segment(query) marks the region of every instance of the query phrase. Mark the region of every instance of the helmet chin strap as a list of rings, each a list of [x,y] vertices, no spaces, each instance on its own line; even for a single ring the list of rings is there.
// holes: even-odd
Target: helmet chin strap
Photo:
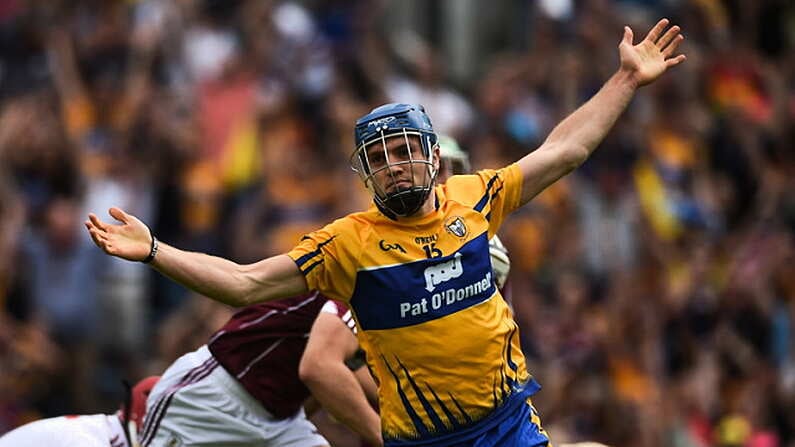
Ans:
[[[422,207],[430,192],[433,187],[414,187],[391,195],[384,200],[376,199],[376,203],[382,211],[387,210],[392,214],[401,217],[410,216]]]

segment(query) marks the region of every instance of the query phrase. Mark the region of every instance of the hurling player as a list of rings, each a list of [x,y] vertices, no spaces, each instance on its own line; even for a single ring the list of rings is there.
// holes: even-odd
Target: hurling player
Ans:
[[[147,414],[139,437],[142,447],[254,445],[264,447],[313,447],[328,446],[328,442],[306,416],[302,407],[311,395],[299,377],[299,362],[309,339],[311,326],[329,300],[314,290],[309,293],[281,300],[248,306],[238,311],[196,351],[183,355],[168,367],[147,400]],[[341,346],[338,352],[343,359],[353,358],[358,348]],[[377,426],[368,439],[380,444],[380,432]],[[354,374],[373,382],[367,374],[345,370],[343,374]],[[332,316],[342,324],[344,311]],[[351,368],[363,370],[361,363]]]
[[[356,369],[350,368],[350,353],[358,348],[355,323],[351,313],[343,304],[330,300],[324,307],[315,322],[300,365],[301,378],[311,390],[313,395],[335,418],[355,431],[372,445],[372,433],[377,429],[380,437],[380,422],[374,408],[375,384],[363,388],[360,384],[369,384],[373,381],[365,368]],[[440,167],[437,177],[437,183],[444,183],[450,176],[470,173],[469,157],[453,138],[439,135]],[[506,284],[510,265],[507,251],[496,235],[489,241],[489,245],[494,281],[507,301]]]

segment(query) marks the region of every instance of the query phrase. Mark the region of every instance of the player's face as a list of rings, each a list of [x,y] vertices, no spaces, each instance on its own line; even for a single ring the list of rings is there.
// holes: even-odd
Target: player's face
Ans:
[[[412,163],[416,161],[424,161],[420,139],[415,135],[395,136],[371,144],[367,149],[367,156],[374,181],[377,185],[376,190],[380,189],[388,194],[400,190],[408,189],[413,186],[427,184],[430,180],[430,175],[427,165],[423,163]]]

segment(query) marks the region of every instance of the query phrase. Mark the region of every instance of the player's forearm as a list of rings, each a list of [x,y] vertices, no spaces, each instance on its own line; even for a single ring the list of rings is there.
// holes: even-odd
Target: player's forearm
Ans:
[[[578,165],[584,162],[587,158],[602,141],[628,105],[637,89],[637,82],[628,74],[620,70],[612,76],[592,98],[572,113],[554,128],[542,146],[550,146],[561,152],[562,157]]]
[[[239,279],[240,265],[225,259],[201,253],[185,251],[160,242],[157,254],[151,265],[161,273],[178,283],[200,294],[232,306],[240,306],[248,304],[247,299],[249,292]]]
[[[223,258],[200,253],[181,250],[161,242],[156,256],[151,265],[161,273],[182,285],[198,293],[220,302],[237,307],[285,297],[305,291],[293,278],[288,278],[273,271],[266,266],[272,258],[253,265],[241,265]]]
[[[369,404],[364,392],[354,374],[342,363],[324,363],[322,368],[312,368],[312,372],[307,373],[305,369],[301,377],[304,382],[324,408],[336,419],[350,428],[365,439],[370,444],[376,446],[383,445],[381,434],[380,418],[373,408]]]

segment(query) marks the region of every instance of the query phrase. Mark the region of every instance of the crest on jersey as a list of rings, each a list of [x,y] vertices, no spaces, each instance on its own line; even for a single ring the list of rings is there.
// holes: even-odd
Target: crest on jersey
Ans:
[[[448,232],[460,238],[464,238],[467,234],[468,230],[464,221],[460,216],[456,216],[451,218],[445,223],[445,227]]]

